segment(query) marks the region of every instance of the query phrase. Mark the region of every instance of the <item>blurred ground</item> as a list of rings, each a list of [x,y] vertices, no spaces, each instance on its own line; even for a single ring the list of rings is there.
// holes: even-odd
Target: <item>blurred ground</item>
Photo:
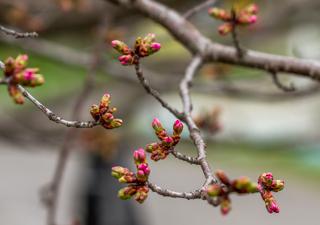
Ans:
[[[214,208],[199,200],[187,200],[164,198],[151,192],[149,198],[144,205],[135,204],[138,215],[149,225],[172,224],[198,224],[207,225],[223,223],[227,225],[235,224],[256,225],[258,220],[261,225],[281,224],[300,225],[310,221],[317,221],[320,197],[318,181],[302,178],[282,168],[273,170],[276,177],[286,180],[286,189],[276,196],[278,202],[281,207],[281,213],[277,215],[269,215],[266,211],[259,195],[241,197],[233,196],[233,209],[229,215],[225,217],[220,215],[219,209]],[[55,163],[56,153],[47,147],[29,148],[22,151],[20,147],[0,143],[0,176],[2,180],[0,187],[0,216],[2,224],[19,225],[24,224],[43,225],[45,218],[45,211],[39,199],[39,190],[51,177]],[[159,163],[152,163],[152,171],[151,180],[163,187],[183,191],[190,191],[203,182],[201,171],[196,167],[170,159]],[[66,176],[64,180],[59,211],[59,224],[69,224],[77,213],[75,209],[79,199],[81,186],[79,180],[89,174],[90,170],[87,166],[86,158],[79,152],[74,152],[68,165]],[[220,157],[227,156],[219,151],[210,156],[213,168],[221,168],[226,170],[233,178],[245,174],[253,179],[259,176],[260,171],[256,169],[250,169],[250,166],[240,166],[236,159],[224,160]],[[110,176],[109,171],[105,171],[106,176]],[[214,160],[214,154],[220,160]],[[255,158],[248,155],[248,160]]]

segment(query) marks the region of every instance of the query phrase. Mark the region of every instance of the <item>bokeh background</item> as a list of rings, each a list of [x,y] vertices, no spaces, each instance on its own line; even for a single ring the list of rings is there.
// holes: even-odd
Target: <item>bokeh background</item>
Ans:
[[[40,37],[36,39],[15,39],[0,33],[0,57],[3,61],[9,56],[25,53],[30,54],[30,64],[40,68],[46,80],[45,85],[29,91],[38,99],[59,115],[71,120],[71,112],[88,73],[92,72],[92,65],[98,55],[99,59],[94,68],[98,70],[93,91],[85,102],[85,106],[80,113],[82,120],[90,119],[88,108],[98,101],[105,91],[111,92],[113,105],[118,108],[118,115],[126,121],[122,128],[110,131],[97,128],[80,132],[73,142],[72,152],[63,181],[62,193],[59,199],[58,224],[65,225],[77,220],[86,225],[111,225],[210,224],[283,225],[318,224],[319,201],[320,155],[319,127],[320,113],[320,87],[309,80],[287,75],[281,76],[282,82],[287,85],[294,84],[298,92],[284,93],[275,87],[269,74],[255,70],[221,64],[208,64],[201,70],[193,88],[194,118],[211,122],[202,127],[208,146],[208,157],[213,169],[223,169],[234,178],[245,174],[254,180],[263,172],[272,171],[276,177],[286,180],[286,189],[276,196],[281,208],[281,214],[269,215],[258,195],[233,198],[233,209],[227,217],[220,216],[220,211],[199,200],[192,201],[164,198],[151,192],[145,204],[139,205],[132,201],[123,202],[115,197],[120,186],[110,175],[110,167],[119,164],[133,167],[131,157],[132,151],[156,139],[150,126],[152,119],[157,116],[169,129],[175,119],[151,97],[147,95],[137,82],[133,68],[120,66],[117,60],[117,53],[110,48],[110,40],[119,39],[132,43],[136,37],[153,31],[163,46],[160,52],[142,61],[146,75],[151,82],[171,104],[181,107],[178,91],[178,84],[190,59],[190,54],[168,34],[164,28],[134,12],[112,6],[101,0],[0,0],[0,24],[20,30],[39,32]],[[4,86],[0,88],[0,223],[11,225],[33,224],[42,225],[46,223],[46,210],[40,199],[41,191],[52,177],[58,156],[67,128],[51,122],[29,102],[21,106],[14,105]],[[241,29],[239,34],[242,45],[251,49],[278,54],[318,60],[320,56],[320,2],[316,0],[300,0],[264,1],[257,1],[260,7],[259,22],[253,27]],[[150,162],[152,170],[150,179],[163,187],[181,191],[190,191],[200,186],[204,180],[201,169],[170,158],[157,163]],[[211,39],[224,44],[231,45],[230,37],[221,37],[216,33],[219,22],[211,19],[204,9],[190,20]],[[194,0],[162,1],[181,12],[185,12],[200,1]],[[185,132],[183,141],[178,147],[179,151],[196,156],[196,151]]]

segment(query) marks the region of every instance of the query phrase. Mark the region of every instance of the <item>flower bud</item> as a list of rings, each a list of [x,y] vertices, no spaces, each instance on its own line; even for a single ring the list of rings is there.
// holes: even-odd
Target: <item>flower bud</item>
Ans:
[[[14,74],[15,66],[15,60],[11,57],[10,57],[6,59],[5,64],[5,68],[4,73],[6,77],[12,76]]]
[[[90,109],[90,113],[94,120],[97,121],[100,119],[100,113],[99,106],[97,105],[92,105]]]
[[[135,195],[135,199],[137,202],[142,203],[146,200],[148,196],[149,188],[146,186],[141,186],[143,187],[139,187]]]
[[[159,144],[157,143],[150,143],[152,144],[148,144],[145,149],[147,152],[151,153],[159,148]]]
[[[231,183],[225,172],[221,170],[217,170],[215,173],[215,174],[220,181],[224,184],[228,186],[231,184]]]
[[[182,133],[183,129],[183,124],[180,120],[176,120],[173,127],[174,135],[180,135]]]
[[[271,192],[272,191],[266,191],[260,195],[262,196],[262,197],[265,203],[267,211],[270,213],[279,213],[280,211],[280,210]]]
[[[144,37],[143,42],[146,44],[150,44],[155,41],[156,35],[154,33],[150,33],[148,34]]]
[[[220,35],[226,35],[230,33],[233,29],[233,27],[232,23],[224,23],[226,24],[221,24],[223,25],[219,26],[218,30]]]
[[[251,4],[249,5],[245,8],[243,12],[249,14],[253,15],[258,14],[259,9],[257,5],[258,4]]]
[[[119,166],[114,166],[116,167],[112,167],[112,171],[111,175],[117,179],[118,179],[127,174],[131,171],[130,170],[126,168]]]
[[[122,127],[123,121],[120,119],[113,119],[110,124],[111,129],[120,127],[121,125]]]
[[[259,18],[255,15],[252,15],[244,14],[242,15],[237,18],[237,22],[242,25],[248,25],[253,24],[257,22],[257,18]]]
[[[131,198],[131,197],[137,193],[137,191],[136,187],[130,186],[128,187],[123,188],[118,191],[118,197],[123,200],[127,200]]]
[[[144,163],[145,164],[139,164],[141,165],[137,166],[137,177],[138,181],[142,182],[146,182],[148,179],[148,177],[150,173],[151,172],[149,167],[148,164]]]
[[[111,95],[109,93],[105,93],[102,97],[100,101],[100,106],[99,104],[100,109],[103,108],[108,108],[110,103],[111,103]]]
[[[117,40],[113,40],[111,43],[112,47],[120,53],[124,55],[129,55],[133,52],[132,51],[124,42]]]
[[[211,184],[213,185],[209,185],[207,189],[207,194],[211,197],[216,197],[220,195],[222,191],[221,186],[217,184]]]
[[[223,9],[218,8],[214,7],[215,8],[210,8],[208,12],[210,16],[211,15],[214,18],[225,21],[230,21],[232,18],[230,13]]]
[[[28,61],[28,55],[24,54],[22,55],[18,55],[15,60],[15,67],[16,71],[20,71],[19,72],[23,70],[23,68],[24,70],[26,66]]]
[[[8,88],[9,95],[11,96],[16,104],[23,104],[24,102],[24,97],[23,95],[17,87],[18,86],[13,85],[9,85]]]
[[[135,151],[134,150],[133,157],[136,165],[139,165],[146,162],[146,155],[144,149],[141,148],[139,149]]]
[[[136,61],[134,57],[135,56],[129,55],[123,55],[118,58],[118,59],[122,65],[126,66],[128,65],[132,65],[136,63]]]
[[[273,177],[272,173],[268,172],[270,173],[264,173],[261,175],[260,176],[258,180],[258,183],[263,185],[267,187],[270,187],[272,185],[273,181]]]
[[[101,118],[102,118],[103,121],[107,123],[111,123],[111,122],[114,118],[113,114],[107,112],[103,114]]]
[[[160,132],[164,130],[164,129],[159,119],[158,118],[154,118],[153,123],[152,121],[152,125],[153,129],[157,132]]]
[[[166,147],[171,147],[172,146],[174,142],[173,138],[168,136],[169,137],[165,137],[162,142],[162,145]]]
[[[221,202],[220,207],[221,212],[223,215],[227,215],[230,212],[231,208],[231,201],[228,197],[224,197]]]
[[[272,191],[277,192],[281,191],[282,189],[283,191],[284,185],[284,181],[282,180],[273,180],[271,187]]]

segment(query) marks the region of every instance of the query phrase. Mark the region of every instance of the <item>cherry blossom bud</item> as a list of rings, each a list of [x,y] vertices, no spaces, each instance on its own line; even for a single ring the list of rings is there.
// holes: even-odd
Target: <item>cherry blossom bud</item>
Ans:
[[[149,188],[147,186],[143,186],[138,188],[136,193],[135,196],[135,200],[141,204],[142,203],[146,200],[148,196]]]
[[[9,95],[11,96],[16,104],[23,104],[24,102],[24,97],[23,95],[17,87],[18,86],[13,85],[9,85],[8,88]]]
[[[162,44],[158,43],[155,42],[150,45],[150,46],[152,50],[152,53],[154,53],[160,50],[161,49],[161,45]]]
[[[226,21],[230,21],[232,18],[231,14],[228,12],[226,10],[214,7],[215,8],[210,8],[208,12],[209,14],[210,15],[215,18],[221,20]]]
[[[100,113],[99,106],[97,105],[92,105],[90,109],[90,113],[94,120],[97,121],[100,119]]]
[[[157,132],[160,132],[164,130],[164,129],[159,119],[158,118],[154,118],[153,123],[152,121],[152,125],[153,129]]]
[[[99,109],[104,108],[105,108],[109,107],[109,105],[111,102],[111,95],[109,93],[106,93],[102,96],[99,107],[101,108]]]
[[[224,197],[221,202],[220,207],[221,212],[223,215],[227,215],[230,212],[231,208],[231,201],[228,197]]]
[[[273,181],[273,174],[269,172],[270,173],[264,173],[259,177],[258,182],[263,185],[267,187],[270,187],[272,185]]]
[[[148,177],[150,173],[151,172],[149,167],[148,164],[144,163],[137,166],[137,168],[138,172],[137,170],[137,177],[138,181],[142,182],[146,182],[148,179]]]
[[[107,112],[103,114],[101,118],[102,118],[103,121],[108,123],[112,121],[114,118],[113,114]]]
[[[165,137],[162,142],[163,145],[167,147],[171,147],[174,143],[174,142],[173,138],[168,136],[169,137]]]
[[[121,183],[133,183],[137,182],[137,178],[134,174],[134,173],[130,171],[124,175],[117,180]]]
[[[133,157],[136,165],[139,165],[146,162],[146,155],[144,149],[141,148],[139,149],[135,151],[134,150]]]
[[[111,129],[116,128],[118,128],[122,126],[123,122],[121,119],[113,119],[110,124]]]
[[[24,54],[22,55],[18,55],[16,59],[15,60],[15,69],[20,72],[22,70],[26,67],[28,60],[28,55]]]
[[[151,153],[159,148],[159,144],[157,143],[150,143],[152,144],[148,144],[145,149],[147,152]]]
[[[114,166],[116,167],[112,167],[112,171],[111,175],[117,179],[118,179],[127,174],[131,171],[130,170],[126,168],[119,166]]]
[[[5,64],[5,68],[4,73],[6,77],[12,76],[14,74],[15,66],[15,60],[11,57],[10,57],[6,59]]]
[[[283,191],[284,185],[284,181],[282,180],[273,180],[271,187],[272,191],[277,192],[281,191],[282,189]]]
[[[241,177],[233,181],[232,186],[238,193],[254,193],[259,191],[258,186],[258,185],[250,181],[251,180],[247,177]]]
[[[256,14],[258,14],[259,9],[257,5],[258,4],[251,4],[247,6],[244,10],[245,13],[253,15]]]
[[[118,58],[118,59],[122,65],[126,66],[136,64],[137,62],[134,56],[130,55],[123,55]]]
[[[224,184],[228,186],[229,185],[231,184],[230,180],[227,176],[225,172],[221,170],[217,170],[215,173],[215,174],[220,181]]]
[[[219,26],[218,30],[220,35],[226,35],[230,33],[232,31],[233,27],[232,23],[224,23],[226,24],[221,24],[223,25]]]
[[[127,200],[129,199],[137,193],[137,188],[132,186],[127,187],[123,188],[118,191],[118,197],[123,200]]]
[[[207,189],[207,194],[211,197],[216,197],[220,195],[222,191],[221,186],[218,184],[211,184],[213,185],[209,185]]]
[[[156,35],[154,33],[150,33],[148,34],[144,37],[143,42],[147,44],[150,44],[155,41]]]
[[[260,195],[262,196],[262,197],[265,203],[267,211],[270,213],[279,213],[280,211],[280,210],[271,192],[272,191],[266,191]]]
[[[133,52],[132,51],[124,42],[117,40],[113,40],[111,43],[112,47],[120,53],[124,55],[129,55]]]
[[[257,18],[259,18],[255,15],[250,15],[244,14],[242,15],[237,18],[237,22],[240,24],[244,25],[248,25],[253,24],[257,22]]]
[[[180,135],[182,133],[183,129],[183,124],[180,120],[176,120],[173,127],[174,135]]]

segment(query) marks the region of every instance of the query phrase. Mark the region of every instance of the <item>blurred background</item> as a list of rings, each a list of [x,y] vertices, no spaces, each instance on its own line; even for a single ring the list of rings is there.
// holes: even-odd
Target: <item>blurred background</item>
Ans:
[[[276,88],[270,75],[260,71],[221,64],[208,64],[201,70],[193,88],[194,116],[202,130],[208,145],[208,158],[214,170],[223,169],[232,177],[246,175],[254,180],[263,172],[273,172],[276,177],[286,181],[286,189],[276,196],[282,211],[277,215],[268,215],[259,195],[241,197],[233,196],[233,209],[227,217],[220,216],[220,211],[199,200],[192,201],[164,198],[152,193],[144,204],[140,205],[133,201],[123,202],[117,198],[117,191],[121,186],[110,175],[111,166],[122,164],[132,167],[132,151],[155,140],[151,124],[153,117],[159,117],[167,128],[171,129],[174,118],[151,97],[147,95],[137,81],[133,68],[120,66],[117,60],[118,54],[110,48],[110,40],[119,39],[133,44],[135,37],[153,32],[163,47],[160,52],[142,61],[146,76],[154,87],[172,104],[181,107],[178,91],[178,84],[190,59],[190,54],[160,26],[134,12],[113,6],[101,0],[0,0],[0,25],[25,31],[37,31],[41,36],[36,39],[17,39],[0,34],[0,57],[2,61],[9,57],[26,52],[30,57],[30,65],[40,68],[46,80],[46,84],[30,91],[34,96],[59,115],[72,120],[71,113],[88,73],[97,71],[93,90],[85,101],[80,120],[90,120],[89,107],[99,101],[103,93],[107,91],[112,94],[112,105],[118,108],[117,115],[125,121],[123,126],[116,130],[93,129],[80,131],[72,143],[72,152],[63,181],[63,185],[58,208],[58,225],[75,224],[76,220],[87,225],[109,225],[212,224],[240,224],[284,225],[317,224],[320,195],[319,185],[320,171],[320,88],[318,84],[303,78],[284,75],[279,76],[285,85],[294,85],[297,91],[292,93],[286,93]],[[22,106],[15,105],[9,97],[4,85],[0,90],[0,223],[11,225],[33,224],[42,225],[46,224],[46,210],[40,199],[41,190],[52,178],[58,155],[68,129],[50,121],[28,101]],[[318,60],[320,56],[320,13],[320,2],[316,0],[274,0],[270,1],[257,1],[260,7],[259,22],[253,27],[241,29],[239,33],[242,45],[246,48],[277,54]],[[167,160],[156,163],[150,162],[152,170],[150,179],[162,187],[182,191],[190,191],[200,187],[204,180],[200,168],[178,161],[170,156]],[[190,19],[211,40],[228,45],[232,44],[230,37],[221,37],[216,33],[220,22],[209,18],[205,9]],[[182,13],[200,2],[195,0],[161,1]],[[183,142],[176,147],[181,152],[196,156],[196,151],[185,132]]]

